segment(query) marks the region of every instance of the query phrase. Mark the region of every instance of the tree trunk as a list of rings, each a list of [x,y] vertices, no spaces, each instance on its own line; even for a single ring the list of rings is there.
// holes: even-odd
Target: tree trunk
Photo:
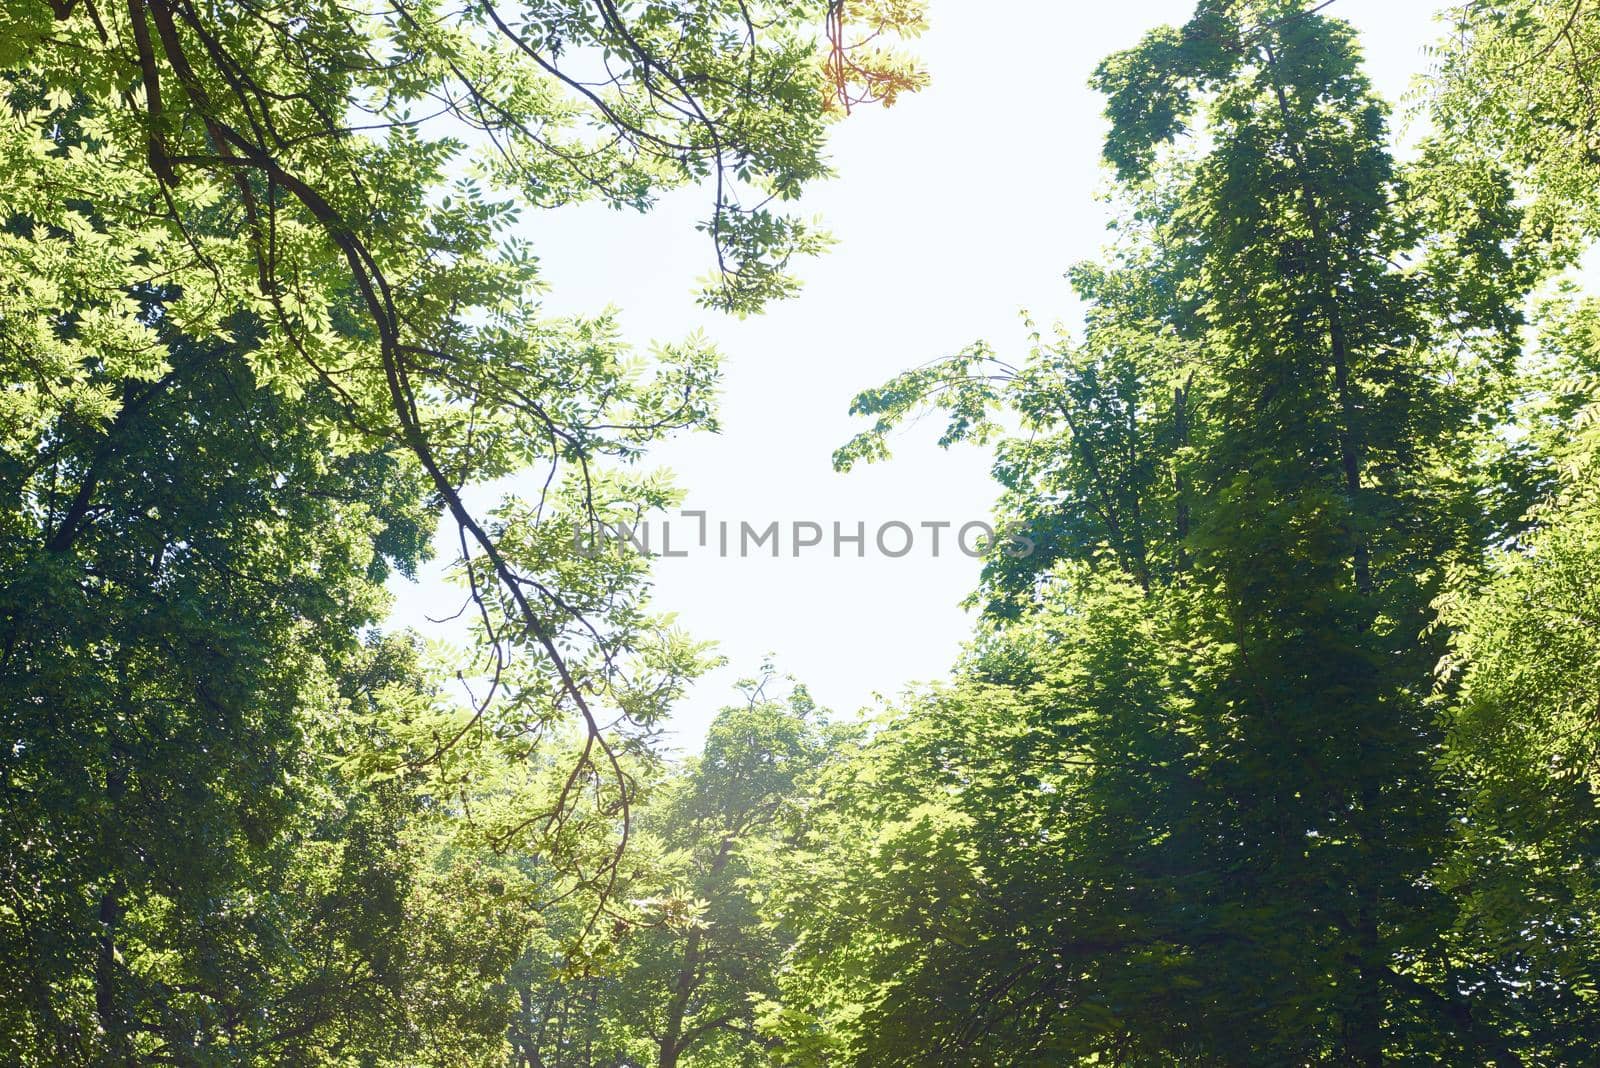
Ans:
[[[665,1026],[659,1046],[658,1068],[676,1068],[683,1049],[683,1025],[689,1001],[695,985],[695,977],[700,964],[702,932],[697,926],[689,932],[682,962],[677,977],[672,998],[668,1004]]]

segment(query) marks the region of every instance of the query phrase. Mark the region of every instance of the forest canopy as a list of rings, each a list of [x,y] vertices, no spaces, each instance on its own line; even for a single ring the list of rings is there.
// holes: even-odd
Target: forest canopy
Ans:
[[[915,95],[934,75],[915,54],[930,17],[918,0],[533,0],[499,3],[0,3],[0,1063],[44,1065],[507,1066],[1593,1064],[1600,1015],[1600,308],[1582,267],[1600,227],[1600,6],[1592,0],[1455,0],[1440,7],[1438,43],[1404,115],[1379,96],[1337,2],[1208,0],[1095,68],[1111,226],[1103,250],[1060,249],[1082,320],[1011,351],[1002,339],[958,346],[883,383],[838,382],[861,426],[834,465],[885,462],[900,427],[931,415],[946,446],[979,445],[993,458],[994,524],[1035,549],[985,558],[969,642],[946,676],[866,718],[828,709],[769,662],[738,686],[695,754],[674,752],[662,733],[718,654],[654,601],[648,554],[583,552],[579,538],[678,505],[682,490],[644,464],[672,436],[717,430],[720,353],[699,334],[637,353],[614,314],[557,315],[526,218],[584,203],[647,213],[676,190],[703,199],[704,312],[750,316],[800,293],[796,268],[830,242],[797,200],[832,172],[827,138],[856,112]],[[446,646],[389,624],[390,586],[436,558],[448,563],[465,644]]]

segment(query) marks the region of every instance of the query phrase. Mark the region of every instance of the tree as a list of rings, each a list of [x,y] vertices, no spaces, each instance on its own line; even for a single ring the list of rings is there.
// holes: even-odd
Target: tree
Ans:
[[[1189,621],[1164,607],[1182,604],[1159,589],[1147,596],[1131,578],[1078,565],[1057,570],[1075,580],[1069,593],[1054,586],[1028,616],[982,639],[957,678],[877,722],[858,751],[826,774],[805,821],[801,848],[778,877],[774,914],[797,928],[798,938],[782,975],[782,999],[766,1008],[766,1026],[782,1038],[783,1063],[918,1064],[1164,1062],[1218,1051],[1230,1027],[1212,1018],[1216,961],[1202,955],[1208,920],[1185,903],[1215,884],[1194,804],[1194,700],[1184,678],[1188,660],[1208,654],[1181,641]]]
[[[1006,827],[980,805],[932,826],[978,878],[975,900],[1021,892],[1040,906],[999,911],[1004,936],[972,946],[955,932],[895,942],[930,947],[923,973],[986,993],[970,1006],[937,996],[938,1008],[966,1021],[964,1033],[913,1027],[932,993],[891,982],[852,1058],[869,1063],[977,1048],[1001,1027],[1000,1048],[1081,1058],[1272,1063],[1467,1056],[1518,1063],[1503,1035],[1470,1015],[1468,986],[1430,966],[1452,906],[1431,882],[1431,864],[1447,850],[1454,781],[1436,765],[1444,740],[1429,699],[1443,635],[1429,623],[1446,571],[1478,561],[1492,526],[1472,493],[1483,428],[1504,413],[1522,291],[1538,273],[1531,265],[1493,274],[1520,220],[1505,175],[1480,170],[1476,186],[1446,190],[1434,155],[1401,170],[1387,151],[1384,112],[1362,76],[1351,29],[1300,3],[1203,3],[1185,28],[1159,30],[1097,71],[1111,125],[1105,154],[1130,196],[1136,251],[1121,250],[1117,269],[1076,274],[1092,304],[1084,344],[1044,347],[993,385],[983,351],[910,375],[856,403],[886,419],[840,458],[872,455],[878,437],[931,393],[952,412],[951,438],[992,431],[986,410],[1003,402],[1019,414],[1025,435],[1001,443],[999,473],[1023,522],[1048,522],[1045,561],[1074,561],[1027,577],[1021,626],[1048,634],[1029,655],[1003,653],[1006,693],[965,699],[940,719],[981,717],[980,701],[1019,702],[1081,749],[1067,809],[1039,799],[1041,875],[1002,890],[986,880],[1007,868],[980,845]],[[1109,628],[1146,626],[1160,638],[1087,666],[1052,644],[1107,644],[1080,631],[1082,617]],[[1050,674],[1108,679],[1109,695],[1084,685],[1059,703],[1027,687]],[[1142,611],[1112,608],[1108,569],[1143,594]],[[977,755],[956,758],[952,792],[965,795]],[[893,808],[863,821],[887,829],[916,814]],[[1049,886],[1096,887],[1084,902],[1051,896]],[[1204,136],[1192,149],[1171,149],[1193,123]],[[1055,953],[1060,977],[1040,982],[1037,967]],[[1007,946],[1038,947],[1006,971]],[[1168,664],[1159,687],[1133,681]],[[978,657],[979,682],[995,670]]]
[[[793,288],[782,270],[792,255],[817,249],[818,235],[768,207],[821,175],[827,98],[894,97],[921,77],[880,45],[884,34],[920,27],[917,5],[862,5],[869,46],[836,17],[832,89],[812,26],[837,10],[823,3],[707,1],[625,10],[610,2],[532,4],[513,14],[485,4],[457,10],[410,3],[371,14],[333,5],[217,9],[159,0],[114,10],[71,0],[55,6],[8,8],[6,60],[17,118],[9,127],[4,203],[22,276],[39,278],[6,321],[25,363],[16,417],[40,425],[72,405],[86,418],[114,419],[119,392],[160,380],[169,366],[161,329],[145,321],[130,292],[157,281],[170,292],[162,324],[206,345],[243,318],[251,331],[237,358],[268,387],[291,397],[314,387],[328,398],[340,435],[408,454],[460,534],[461,560],[494,678],[526,660],[521,682],[586,730],[571,782],[538,830],[555,835],[588,783],[627,811],[626,735],[661,713],[640,696],[672,687],[647,678],[657,626],[634,610],[579,607],[607,597],[612,574],[589,577],[600,589],[564,588],[574,569],[546,553],[561,540],[537,529],[544,500],[508,505],[489,518],[467,507],[465,489],[529,467],[554,481],[569,467],[581,489],[574,522],[599,523],[599,509],[586,499],[606,458],[629,461],[665,432],[709,424],[714,355],[700,342],[664,347],[652,379],[628,364],[609,321],[553,321],[538,314],[536,264],[527,245],[505,233],[521,207],[554,207],[587,199],[643,210],[665,188],[706,180],[714,187],[708,229],[718,268],[706,301],[744,313]],[[607,72],[600,87],[573,72],[597,64]],[[466,159],[468,137],[485,149]]]
[[[1594,1026],[1593,965],[1597,907],[1592,875],[1597,846],[1593,770],[1593,592],[1599,579],[1594,492],[1597,310],[1568,286],[1538,307],[1536,345],[1524,360],[1511,427],[1496,472],[1506,488],[1506,535],[1480,567],[1461,571],[1441,604],[1441,620],[1454,634],[1439,700],[1449,731],[1448,763],[1465,790],[1452,850],[1441,858],[1434,880],[1458,904],[1445,959],[1460,985],[1477,990],[1477,1013],[1507,1034],[1529,1063],[1578,1063]],[[1587,3],[1510,2],[1461,4],[1431,87],[1432,115],[1453,158],[1499,166],[1515,176],[1527,209],[1519,238],[1555,267],[1571,262],[1597,232],[1594,195],[1596,118],[1590,89],[1597,36],[1596,11]]]
[[[228,1058],[315,1062],[323,1050],[346,1047],[398,1064],[417,1052],[413,1007],[430,1003],[440,1015],[432,1039],[481,1048],[499,1041],[494,1012],[478,1019],[436,990],[444,960],[409,942],[419,929],[446,923],[441,910],[417,911],[431,858],[414,836],[428,809],[409,789],[362,790],[332,763],[348,748],[374,744],[347,724],[379,687],[424,688],[408,645],[359,640],[384,604],[381,583],[392,567],[412,568],[423,549],[429,520],[415,466],[400,454],[338,447],[329,430],[330,399],[315,388],[293,401],[265,388],[221,346],[171,338],[172,369],[152,385],[128,386],[109,428],[74,412],[48,424],[31,456],[26,440],[5,451],[4,756],[6,902],[0,913],[5,1059],[20,1064],[117,1063]],[[161,322],[160,294],[146,293],[149,319]]]
[[[768,693],[775,680],[769,668],[760,679],[744,682],[745,703],[724,709],[710,727],[704,749],[650,788],[638,821],[646,845],[630,858],[627,894],[637,911],[630,922],[616,925],[613,950],[577,974],[554,974],[540,987],[531,969],[514,1040],[524,1063],[550,1065],[758,1065],[771,1063],[772,1038],[757,1029],[757,1002],[776,998],[778,972],[790,937],[788,924],[766,913],[764,888],[787,859],[787,844],[809,779],[835,754],[838,732],[824,721],[802,686],[780,697]]]
[[[823,132],[844,105],[915,89],[922,75],[882,44],[921,25],[917,5],[721,2],[442,7],[425,3],[368,11],[338,5],[217,7],[159,0],[118,7],[71,1],[1,10],[0,238],[9,280],[0,293],[0,476],[4,490],[3,676],[6,871],[3,931],[7,1055],[35,1064],[219,1057],[452,1061],[495,1053],[504,1016],[493,991],[523,935],[494,947],[506,893],[530,914],[565,896],[586,901],[590,933],[614,884],[651,728],[704,657],[647,608],[643,563],[578,553],[573,530],[671,501],[662,480],[613,472],[672,430],[709,426],[716,357],[701,340],[662,347],[650,370],[632,358],[610,318],[556,320],[540,314],[532,251],[507,233],[518,211],[592,200],[645,210],[662,190],[698,182],[713,187],[707,230],[718,267],[706,302],[745,313],[792,288],[783,267],[821,238],[771,207],[823,173]],[[417,563],[442,510],[460,533],[458,569],[478,632],[472,660],[452,664],[460,698],[431,683],[386,686],[384,701],[356,699],[363,631],[382,615],[384,577]],[[436,882],[521,850],[540,857],[535,878],[513,866],[464,898],[459,930],[434,912],[452,901]],[[465,503],[483,485],[532,467],[547,491],[483,514]],[[410,938],[442,994],[419,1003],[395,940]],[[396,1010],[357,1018],[352,1000],[380,986]],[[349,713],[365,725],[355,741],[326,726]],[[324,971],[297,970],[295,953],[324,950]],[[422,824],[445,827],[444,842],[416,842]],[[604,88],[573,71],[608,70]],[[306,916],[284,902],[304,892]]]
[[[803,687],[796,687],[785,699],[767,696],[768,676],[745,685],[747,704],[724,710],[712,725],[703,750],[659,819],[662,839],[688,852],[684,884],[689,896],[707,906],[684,933],[666,929],[669,938],[649,940],[637,949],[641,969],[634,980],[643,996],[642,1015],[657,1024],[655,1064],[661,1068],[692,1064],[764,1064],[765,1044],[755,1027],[754,999],[775,995],[776,972],[785,947],[786,931],[764,922],[759,910],[762,880],[779,864],[805,783],[833,753],[829,729]]]
[[[1593,966],[1597,952],[1593,936],[1600,914],[1592,863],[1600,844],[1595,773],[1595,590],[1600,587],[1600,540],[1597,536],[1595,399],[1600,396],[1596,306],[1568,297],[1545,306],[1538,347],[1527,363],[1519,425],[1536,461],[1530,482],[1538,490],[1517,534],[1473,571],[1458,574],[1441,603],[1441,619],[1453,635],[1438,701],[1450,731],[1446,762],[1465,790],[1451,850],[1442,856],[1432,878],[1456,905],[1444,958],[1456,984],[1476,990],[1474,1015],[1510,1036],[1529,1063],[1577,1063],[1594,1028]]]
[[[1447,972],[1455,983],[1476,990],[1474,1017],[1506,1034],[1528,1063],[1576,1063],[1596,1025],[1594,963],[1600,954],[1595,938],[1600,902],[1593,860],[1600,845],[1594,704],[1596,663],[1595,590],[1600,579],[1592,433],[1561,489],[1542,512],[1524,551],[1501,556],[1484,588],[1452,599],[1445,616],[1458,630],[1453,655],[1459,686],[1450,705],[1450,761],[1470,791],[1458,822],[1456,849],[1442,860],[1435,879],[1459,909],[1450,933]]]
[[[1171,175],[1134,195],[1117,225],[1121,237],[1109,266],[1081,262],[1068,275],[1087,312],[1081,345],[1065,334],[1048,342],[1033,328],[1029,358],[1014,365],[982,342],[948,360],[936,361],[854,398],[852,414],[876,417],[874,424],[835,453],[835,466],[845,471],[859,461],[888,458],[887,436],[906,418],[929,406],[950,413],[942,447],[964,441],[995,442],[994,476],[1004,492],[996,508],[997,526],[1005,533],[988,551],[978,598],[995,618],[1015,618],[1037,600],[1039,579],[1057,562],[1107,562],[1148,591],[1189,568],[1187,540],[1193,512],[1191,458],[1196,450],[1195,388],[1199,330],[1193,294],[1178,292],[1186,256],[1171,244],[1181,239],[1166,222],[1176,193]],[[999,410],[1019,422],[1023,433],[1004,434]]]
[[[1460,159],[1493,163],[1516,177],[1529,200],[1528,227],[1556,258],[1567,261],[1583,248],[1582,235],[1593,233],[1600,222],[1592,179],[1600,136],[1600,113],[1596,109],[1593,80],[1596,60],[1600,57],[1600,20],[1590,0],[1469,0],[1448,7],[1452,33],[1442,42],[1428,100],[1435,126]]]

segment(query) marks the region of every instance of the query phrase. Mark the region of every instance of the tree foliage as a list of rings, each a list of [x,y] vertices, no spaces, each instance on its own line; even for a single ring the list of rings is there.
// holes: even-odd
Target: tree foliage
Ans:
[[[744,314],[795,291],[789,264],[826,240],[784,207],[822,176],[828,124],[926,83],[898,42],[924,29],[923,6],[898,0],[706,0],[203,7],[188,0],[67,1],[0,9],[0,493],[0,1061],[45,1064],[513,1065],[519,1068],[981,1064],[1588,1064],[1600,1021],[1600,677],[1600,308],[1571,271],[1599,230],[1592,0],[1456,2],[1419,103],[1429,128],[1400,152],[1350,26],[1312,0],[1210,0],[1097,67],[1114,222],[1105,253],[1070,270],[1082,327],[1029,331],[1021,357],[983,341],[856,396],[866,428],[835,454],[838,467],[886,459],[897,427],[931,409],[946,422],[941,442],[993,448],[997,527],[1027,537],[1032,555],[992,551],[972,601],[985,609],[951,677],[843,727],[765,669],[714,722],[698,755],[665,753],[656,733],[714,656],[653,606],[644,556],[581,551],[583,533],[676,504],[679,491],[640,462],[668,434],[714,427],[718,355],[698,336],[636,357],[611,316],[551,317],[521,215],[587,201],[642,211],[679,186],[705,191],[709,306]],[[469,631],[463,649],[382,631],[386,581],[428,558],[441,517]]]
[[[889,42],[922,26],[915,3],[848,12],[815,2],[356,6],[69,0],[0,10],[0,240],[8,279],[0,289],[0,481],[5,493],[3,627],[6,895],[0,909],[5,1060],[24,1063],[457,1063],[499,1059],[508,1023],[508,971],[557,902],[582,903],[565,949],[591,941],[614,901],[637,788],[652,774],[651,732],[706,656],[649,609],[642,562],[577,553],[573,530],[669,503],[664,480],[626,469],[667,433],[712,426],[716,355],[699,337],[636,358],[611,319],[546,316],[535,254],[512,229],[521,212],[592,201],[643,211],[673,187],[707,189],[708,305],[746,313],[794,289],[786,265],[823,238],[780,207],[826,171],[823,143],[837,103],[892,99],[922,79]],[[441,671],[430,654],[408,668],[387,639],[363,635],[384,616],[383,580],[426,556],[441,512],[452,524],[473,642]],[[542,490],[486,509],[478,503],[514,473]]]
[[[1594,856],[1587,834],[1502,838],[1499,779],[1579,763],[1549,753],[1482,751],[1491,739],[1548,745],[1560,728],[1471,681],[1517,671],[1531,620],[1495,624],[1515,573],[1594,580],[1569,541],[1521,509],[1551,491],[1550,455],[1593,380],[1557,367],[1539,381],[1517,379],[1531,287],[1567,254],[1501,152],[1459,153],[1475,136],[1455,125],[1400,165],[1390,153],[1384,110],[1361,75],[1353,31],[1305,4],[1202,3],[1184,28],[1159,30],[1097,71],[1111,126],[1105,152],[1126,205],[1109,267],[1079,267],[1072,280],[1088,307],[1083,335],[1041,343],[1017,366],[980,346],[861,395],[854,408],[879,420],[836,459],[877,458],[898,421],[930,404],[950,414],[946,441],[996,438],[1003,508],[1048,550],[1036,560],[990,562],[992,637],[980,639],[954,690],[915,702],[861,754],[795,896],[826,894],[840,918],[816,924],[794,982],[800,1003],[831,1007],[820,1058],[862,1063],[1041,1061],[1053,1063],[1574,1063],[1587,1019],[1590,907],[1578,875]],[[1504,910],[1536,866],[1480,884],[1489,845],[1541,857],[1566,890],[1551,910]],[[1580,647],[1545,646],[1568,670],[1529,681],[1559,709],[1585,691]],[[1435,671],[1453,632],[1464,664],[1502,649],[1503,667],[1467,668],[1465,686],[1438,691]],[[1509,537],[1520,549],[1480,593],[1486,552]],[[1038,763],[1067,765],[1064,779],[1029,778]],[[1534,172],[1531,184],[1560,203],[1567,197]],[[1438,99],[1463,92],[1447,66]]]

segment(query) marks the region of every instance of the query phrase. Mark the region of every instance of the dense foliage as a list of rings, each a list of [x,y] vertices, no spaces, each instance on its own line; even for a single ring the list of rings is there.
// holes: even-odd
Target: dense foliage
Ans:
[[[687,758],[662,752],[656,730],[712,655],[653,609],[645,557],[581,551],[577,533],[674,503],[675,489],[636,465],[666,435],[715,426],[716,353],[696,337],[636,359],[611,320],[550,317],[518,216],[588,200],[644,211],[675,186],[707,191],[708,306],[747,315],[794,291],[788,264],[826,239],[780,207],[825,174],[828,124],[924,84],[895,42],[923,28],[922,5],[904,0],[693,0],[366,5],[65,0],[0,6],[0,731],[0,1061],[11,1064],[680,1066],[1006,1064],[1592,1064],[1600,1021],[1600,310],[1575,269],[1600,228],[1600,9],[1589,0],[1457,1],[1416,106],[1426,132],[1400,147],[1338,10],[1306,0],[1213,0],[1099,65],[1114,234],[1102,257],[1069,272],[1084,321],[1013,356],[981,343],[858,395],[868,428],[836,453],[838,466],[887,459],[890,433],[930,409],[948,420],[942,442],[993,448],[997,528],[1020,531],[1038,551],[986,560],[976,634],[950,677],[867,723],[840,723],[767,667]],[[387,583],[442,546],[454,559],[466,649],[383,631]],[[535,492],[487,505],[514,474]]]

